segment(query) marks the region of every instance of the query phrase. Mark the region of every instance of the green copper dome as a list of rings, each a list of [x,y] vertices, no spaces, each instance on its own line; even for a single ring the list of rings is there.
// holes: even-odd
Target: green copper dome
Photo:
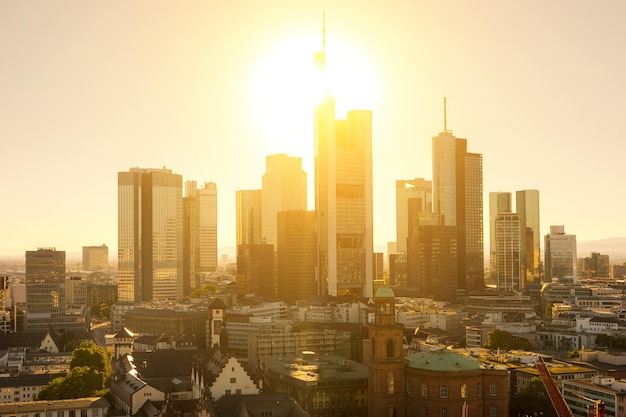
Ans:
[[[477,370],[481,368],[481,363],[468,356],[443,348],[438,350],[418,352],[405,357],[405,361],[408,367],[416,369],[420,369],[432,371],[445,372],[466,371]]]
[[[393,291],[390,287],[386,286],[382,286],[376,291],[375,298],[394,298],[395,296],[394,292]]]

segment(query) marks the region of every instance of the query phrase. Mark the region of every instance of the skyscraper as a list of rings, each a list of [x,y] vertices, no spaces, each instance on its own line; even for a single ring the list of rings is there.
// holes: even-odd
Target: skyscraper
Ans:
[[[272,244],[276,251],[277,239],[277,213],[283,211],[307,209],[307,176],[302,167],[302,159],[298,157],[291,157],[284,154],[277,154],[266,157],[266,171],[262,178],[261,209],[262,217],[261,221],[262,239],[263,243]]]
[[[511,192],[489,192],[489,211],[490,233],[490,275],[491,279],[497,282],[497,252],[496,231],[495,222],[498,215],[502,213],[511,213],[512,211]]]
[[[396,216],[397,252],[406,252],[407,244],[406,239],[410,236],[414,236],[413,227],[415,223],[414,217],[420,212],[432,212],[432,182],[421,178],[417,178],[410,180],[396,180]]]
[[[108,260],[108,247],[104,244],[100,246],[83,246],[82,253],[83,269],[87,271],[105,271],[109,269]]]
[[[255,190],[240,190],[236,191],[236,234],[237,232],[236,242],[237,246],[244,244],[261,244],[261,189]]]
[[[502,212],[496,216],[494,224],[495,230],[496,269],[497,289],[503,291],[521,291],[525,286],[525,281],[522,276],[522,261],[524,238],[524,231],[523,222],[520,215],[516,213]]]
[[[516,192],[516,211],[521,217],[523,226],[526,230],[523,234],[523,244],[522,265],[526,283],[529,282],[539,283],[541,272],[541,251],[540,244],[541,240],[540,223],[540,215],[539,190],[521,190]]]
[[[557,226],[550,226],[550,233],[544,237],[545,263],[545,277],[547,282],[551,282],[553,279],[568,280],[572,280],[573,284],[577,282],[577,250],[576,235],[572,235],[566,234],[563,225]]]
[[[89,316],[85,305],[72,308],[71,314],[66,301],[66,280],[65,267],[66,255],[65,251],[58,251],[54,248],[39,248],[37,251],[26,251],[25,270],[26,304],[25,327],[26,332],[44,332],[50,329],[57,331],[62,329],[69,330],[87,330],[89,325]]]
[[[186,181],[185,186],[185,196],[183,200],[183,213],[184,247],[183,254],[184,260],[183,275],[184,287],[183,294],[188,295],[191,288],[199,288],[201,274],[215,271],[217,267],[217,191],[216,184],[211,182],[204,183],[203,188],[197,188],[197,181]]]
[[[332,295],[351,294],[368,297],[373,296],[373,213],[372,190],[372,112],[367,110],[355,110],[348,112],[346,120],[336,120],[334,99],[328,94],[315,108],[314,126],[315,204],[318,233],[318,283],[320,292]],[[324,49],[316,55],[316,62],[324,70],[325,53]]]
[[[444,111],[444,131],[432,139],[433,169],[433,204],[435,213],[443,215],[443,225],[457,227],[458,273],[458,283],[457,288],[467,290],[476,290],[484,288],[484,278],[483,203],[482,160],[482,154],[467,153],[467,140],[455,137],[445,126],[445,109]]]
[[[118,301],[124,303],[168,299],[173,300],[183,296],[183,222],[182,177],[168,169],[152,169],[132,168],[127,172],[118,172]]]
[[[301,300],[308,299],[316,294],[315,276],[316,264],[316,246],[315,215],[314,211],[298,210],[278,212],[277,260],[278,266],[278,298],[291,303]]]

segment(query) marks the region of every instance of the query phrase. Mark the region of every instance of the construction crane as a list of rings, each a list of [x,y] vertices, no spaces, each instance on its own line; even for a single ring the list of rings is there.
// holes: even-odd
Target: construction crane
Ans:
[[[552,404],[556,412],[559,417],[574,417],[569,407],[565,401],[559,389],[541,356],[540,355],[535,363],[535,367],[539,371],[540,377],[545,387]]]
[[[553,406],[559,417],[573,417],[573,414],[560,391],[543,359],[539,356],[535,364],[535,366],[539,372],[542,381]],[[587,406],[587,417],[604,417],[605,411],[605,405],[602,400],[596,400],[568,390],[570,392],[575,396],[594,404],[593,408]]]
[[[575,396],[581,399],[585,400],[594,404],[593,408],[587,406],[587,417],[604,417],[605,409],[605,405],[603,400],[599,400],[593,399],[577,393],[567,390]]]

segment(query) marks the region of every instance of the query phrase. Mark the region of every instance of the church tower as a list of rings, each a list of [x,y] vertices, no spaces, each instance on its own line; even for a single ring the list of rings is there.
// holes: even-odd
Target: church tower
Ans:
[[[132,355],[134,339],[134,334],[124,326],[114,337],[114,361],[125,355]]]
[[[406,417],[406,401],[403,348],[403,326],[396,323],[395,312],[395,296],[391,288],[385,286],[378,289],[374,298],[375,309],[373,322],[369,326],[369,343],[370,347],[369,360],[369,371],[368,416],[373,417],[377,416]]]

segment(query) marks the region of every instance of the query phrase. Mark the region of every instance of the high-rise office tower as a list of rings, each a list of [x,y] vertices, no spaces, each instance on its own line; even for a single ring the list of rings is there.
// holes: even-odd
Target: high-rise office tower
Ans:
[[[185,196],[183,200],[183,234],[184,238],[183,257],[183,294],[187,296],[192,288],[199,288],[201,284],[200,280],[201,274],[215,271],[217,267],[217,191],[216,184],[211,182],[205,183],[202,188],[197,188],[197,181],[186,181],[185,186]]]
[[[396,220],[397,246],[396,251],[405,253],[407,246],[406,238],[415,234],[412,229],[415,223],[414,218],[418,212],[432,212],[432,182],[421,178],[416,178],[411,180],[396,180]]]
[[[497,282],[497,253],[496,234],[495,221],[497,216],[502,213],[512,213],[511,192],[489,192],[489,211],[490,233],[490,275],[491,279]]]
[[[88,310],[85,305],[79,306],[69,306],[66,297],[66,279],[65,266],[66,256],[65,251],[58,251],[53,248],[39,248],[37,251],[26,251],[25,270],[26,310],[25,319],[25,332],[44,332],[50,329],[57,331],[62,329],[75,331],[80,330],[87,330],[89,325],[89,317]]]
[[[548,283],[554,279],[567,280],[572,280],[573,284],[577,282],[577,250],[576,235],[572,235],[566,234],[562,224],[557,226],[550,226],[550,233],[544,237],[545,263],[545,276]]]
[[[419,295],[425,297],[432,297],[437,300],[452,302],[456,301],[458,259],[457,238],[457,227],[443,225],[443,216],[439,214],[430,212],[421,212],[416,216],[413,235],[407,238],[407,286],[416,289]]]
[[[82,251],[82,255],[83,269],[87,271],[105,271],[109,269],[108,260],[108,247],[104,244],[100,246],[83,246]]]
[[[315,108],[314,128],[315,202],[316,220],[318,231],[318,283],[320,292],[332,295],[351,294],[368,297],[373,296],[373,213],[372,190],[372,112],[365,110],[355,110],[348,112],[346,120],[336,120],[334,100],[328,93]],[[325,51],[323,50],[316,55],[316,62],[324,70]]]
[[[458,273],[458,284],[457,288],[467,290],[476,290],[484,288],[484,278],[483,203],[482,160],[482,154],[467,153],[467,140],[454,137],[453,132],[446,129],[444,103],[444,131],[432,139],[433,169],[433,207],[435,213],[443,215],[443,225],[457,227]]]
[[[237,246],[244,244],[259,244],[262,242],[261,237],[261,189],[254,190],[240,190],[236,191],[236,242]]]
[[[279,299],[292,303],[310,298],[316,294],[315,276],[316,266],[316,246],[315,215],[314,211],[298,210],[278,212],[277,258],[278,270],[278,295]]]
[[[302,159],[298,157],[291,157],[284,154],[277,154],[266,157],[266,171],[262,178],[261,209],[262,217],[261,221],[262,243],[273,244],[276,251],[277,239],[277,213],[283,211],[307,209],[307,176],[302,167]]]
[[[153,169],[131,168],[128,172],[118,172],[118,301],[122,303],[132,303],[155,300],[174,300],[183,296],[183,222],[182,177],[168,169]]]
[[[502,212],[496,216],[494,224],[496,252],[496,270],[497,288],[501,291],[521,291],[525,286],[525,282],[522,276],[522,259],[525,229],[520,215],[516,213]]]
[[[274,250],[273,245],[267,244],[242,244],[237,247],[237,293],[242,296],[253,293],[267,299],[272,299],[276,297],[276,283],[274,271]]]
[[[58,328],[58,323],[53,323],[65,314],[65,262],[66,256],[65,251],[57,251],[53,248],[41,248],[35,251],[27,251],[25,263],[26,305],[25,328],[26,332],[46,331],[49,325]]]
[[[516,212],[520,215],[525,232],[522,236],[524,240],[522,246],[523,251],[522,258],[522,267],[526,282],[533,283],[539,283],[541,272],[541,252],[540,243],[541,239],[540,228],[540,213],[539,190],[521,190],[516,192]]]

